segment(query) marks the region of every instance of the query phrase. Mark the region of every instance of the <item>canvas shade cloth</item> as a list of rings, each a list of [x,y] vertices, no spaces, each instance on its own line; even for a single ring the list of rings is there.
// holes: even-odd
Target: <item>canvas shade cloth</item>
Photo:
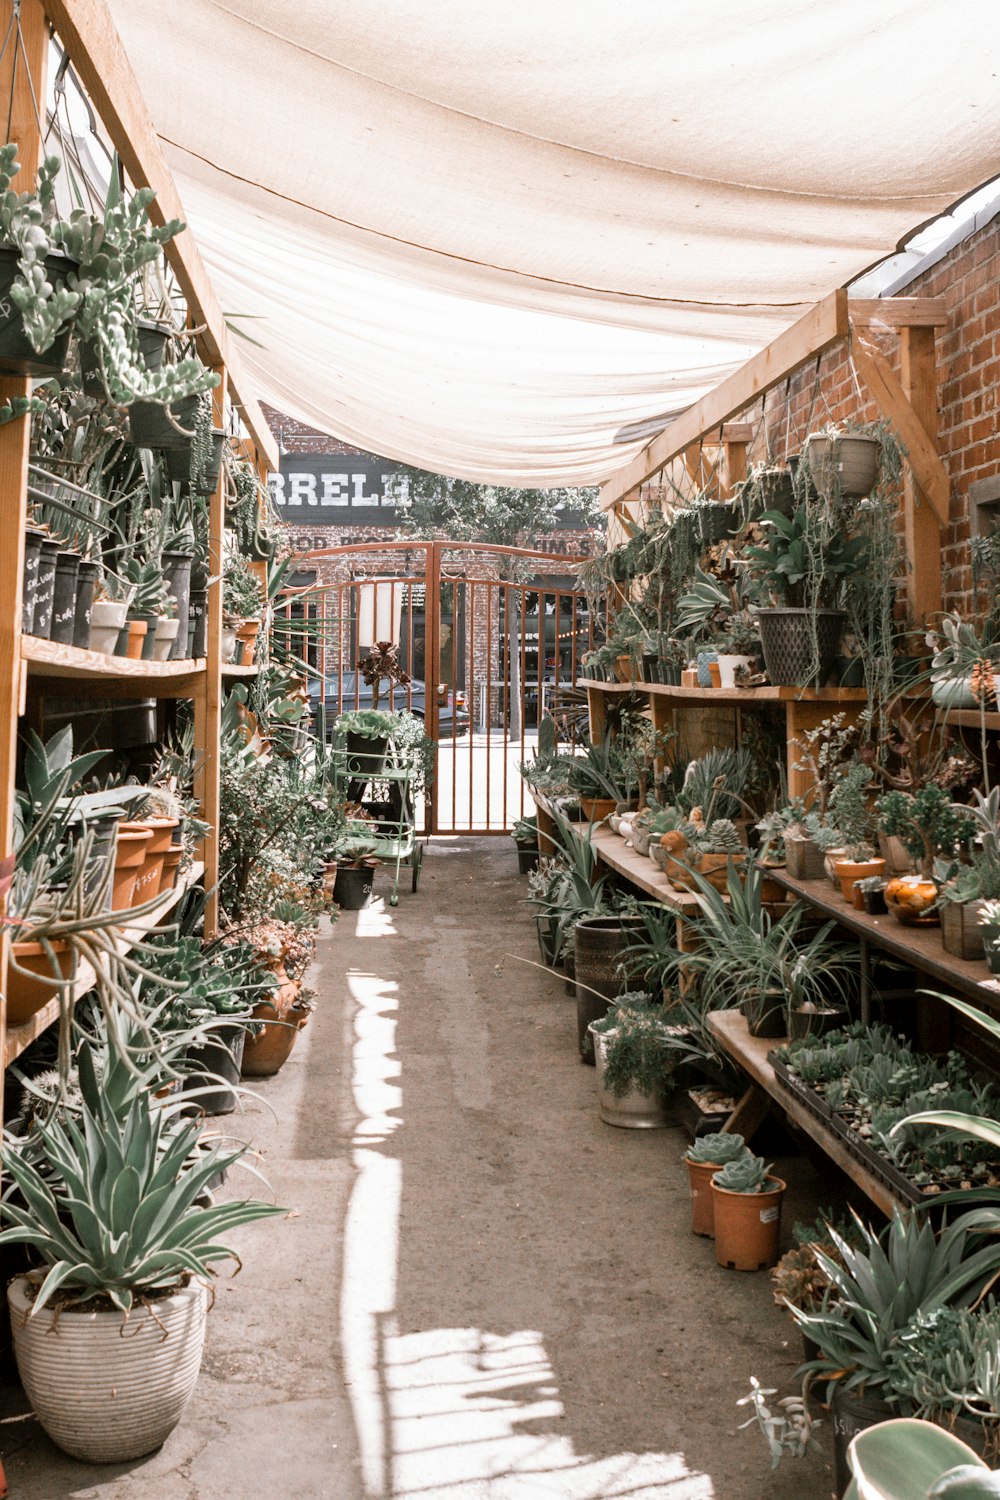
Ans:
[[[838,0],[838,4],[669,0],[419,0],[109,0],[223,307],[260,344],[240,350],[258,397],[354,445],[433,470],[502,484],[598,483],[638,451],[613,441],[622,425],[687,406],[820,298],[896,248],[900,239],[982,183],[1000,168],[1000,30],[991,0]]]

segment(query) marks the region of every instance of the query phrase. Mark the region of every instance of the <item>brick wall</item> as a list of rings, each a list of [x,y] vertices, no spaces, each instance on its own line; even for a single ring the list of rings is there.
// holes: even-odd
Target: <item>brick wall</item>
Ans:
[[[1000,398],[1000,216],[966,238],[896,294],[944,299],[949,317],[948,327],[937,331],[940,452],[952,481],[949,527],[942,539],[944,607],[972,613],[972,581],[969,552],[971,528],[969,488],[974,481],[1000,473],[1000,446],[997,439],[997,417]],[[859,391],[845,346],[837,346],[798,374],[787,385],[768,394],[762,425],[760,404],[740,415],[758,427],[751,457],[779,459],[798,450],[808,432],[832,421],[877,419],[879,413],[862,386]],[[890,333],[879,335],[874,329],[872,336],[898,372],[898,340]]]

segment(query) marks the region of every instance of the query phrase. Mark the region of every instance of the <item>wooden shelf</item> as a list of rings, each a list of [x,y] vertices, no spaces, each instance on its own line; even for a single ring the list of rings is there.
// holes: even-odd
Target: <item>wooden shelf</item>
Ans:
[[[124,926],[117,945],[120,952],[125,953],[142,937],[159,925],[180,901],[188,889],[200,880],[205,866],[195,861],[185,876],[172,890],[163,893],[154,909]],[[7,1026],[3,1065],[7,1067],[35,1040],[58,1019],[60,1008],[60,1000],[57,995],[25,1023],[18,1026]],[[94,986],[96,976],[93,968],[87,961],[81,961],[78,967],[73,999],[78,999]]]
[[[257,676],[260,669],[255,665],[241,665],[230,663],[224,663],[221,667],[221,674],[224,679],[250,679]]]
[[[743,1112],[759,1120],[764,1112],[754,1108],[753,1091],[761,1091],[778,1104],[786,1116],[808,1134],[887,1217],[891,1217],[894,1209],[906,1206],[848,1150],[844,1142],[823,1124],[801,1101],[781,1086],[766,1055],[779,1044],[780,1040],[750,1037],[745,1017],[738,1010],[726,1010],[708,1013],[707,1024],[727,1052],[752,1079],[751,1089],[738,1106],[730,1123],[739,1130],[739,1114]]]
[[[941,717],[946,724],[958,727],[965,727],[977,729],[984,728],[989,731],[1000,731],[1000,712],[981,712],[977,709],[945,710]]]
[[[779,868],[768,872],[792,894],[806,902],[847,929],[917,969],[948,989],[957,991],[995,1013],[1000,1013],[1000,980],[992,977],[985,961],[959,959],[944,951],[939,926],[918,927],[904,926],[893,915],[873,916],[858,911],[843,901],[828,881],[796,881]]]
[[[868,701],[868,694],[866,688],[832,688],[814,689],[769,685],[756,688],[704,688],[641,682],[625,684],[578,678],[576,686],[582,689],[594,689],[612,694],[642,694],[652,697],[661,697],[710,703],[756,704],[778,702],[837,703],[859,703]]]
[[[26,666],[29,679],[42,679],[47,689],[68,693],[79,692],[83,684],[101,684],[103,695],[121,697],[181,697],[190,695],[205,676],[205,660],[151,661],[122,657],[59,644],[25,635],[21,639],[21,657]]]
[[[659,870],[648,856],[640,855],[619,836],[608,828],[600,827],[593,831],[592,844],[602,862],[672,910],[680,912],[698,910],[698,902],[692,894],[675,888]]]

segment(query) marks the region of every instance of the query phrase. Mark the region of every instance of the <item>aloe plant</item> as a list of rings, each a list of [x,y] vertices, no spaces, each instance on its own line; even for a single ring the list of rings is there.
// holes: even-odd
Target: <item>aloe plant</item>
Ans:
[[[855,1436],[849,1448],[849,1459],[853,1476],[843,1500],[978,1500],[983,1497],[1000,1495],[1000,1474],[994,1473],[967,1445],[935,1425],[915,1419],[900,1418],[872,1426]]]
[[[146,1090],[115,1096],[99,1081],[88,1046],[83,1046],[78,1062],[82,1105],[79,1119],[56,1113],[38,1126],[33,1144],[40,1159],[38,1167],[17,1149],[5,1152],[5,1167],[19,1193],[0,1202],[0,1216],[11,1226],[0,1232],[0,1244],[23,1243],[45,1266],[32,1307],[33,1317],[58,1293],[78,1305],[104,1296],[126,1313],[138,1298],[158,1296],[193,1277],[210,1278],[215,1263],[237,1256],[218,1237],[242,1225],[286,1212],[277,1206],[250,1199],[199,1208],[197,1201],[211,1179],[242,1157],[247,1149],[200,1145],[201,1124],[168,1114]]]

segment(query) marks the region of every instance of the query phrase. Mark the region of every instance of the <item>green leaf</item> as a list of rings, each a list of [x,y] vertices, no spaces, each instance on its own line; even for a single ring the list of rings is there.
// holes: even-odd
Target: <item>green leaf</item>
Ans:
[[[849,1447],[849,1459],[856,1483],[859,1500],[926,1500],[931,1493],[949,1493],[931,1490],[943,1476],[957,1465],[971,1465],[973,1469],[988,1474],[987,1468],[964,1443],[935,1425],[914,1419],[895,1419],[866,1429],[854,1438]],[[948,1500],[963,1500],[956,1491]]]

